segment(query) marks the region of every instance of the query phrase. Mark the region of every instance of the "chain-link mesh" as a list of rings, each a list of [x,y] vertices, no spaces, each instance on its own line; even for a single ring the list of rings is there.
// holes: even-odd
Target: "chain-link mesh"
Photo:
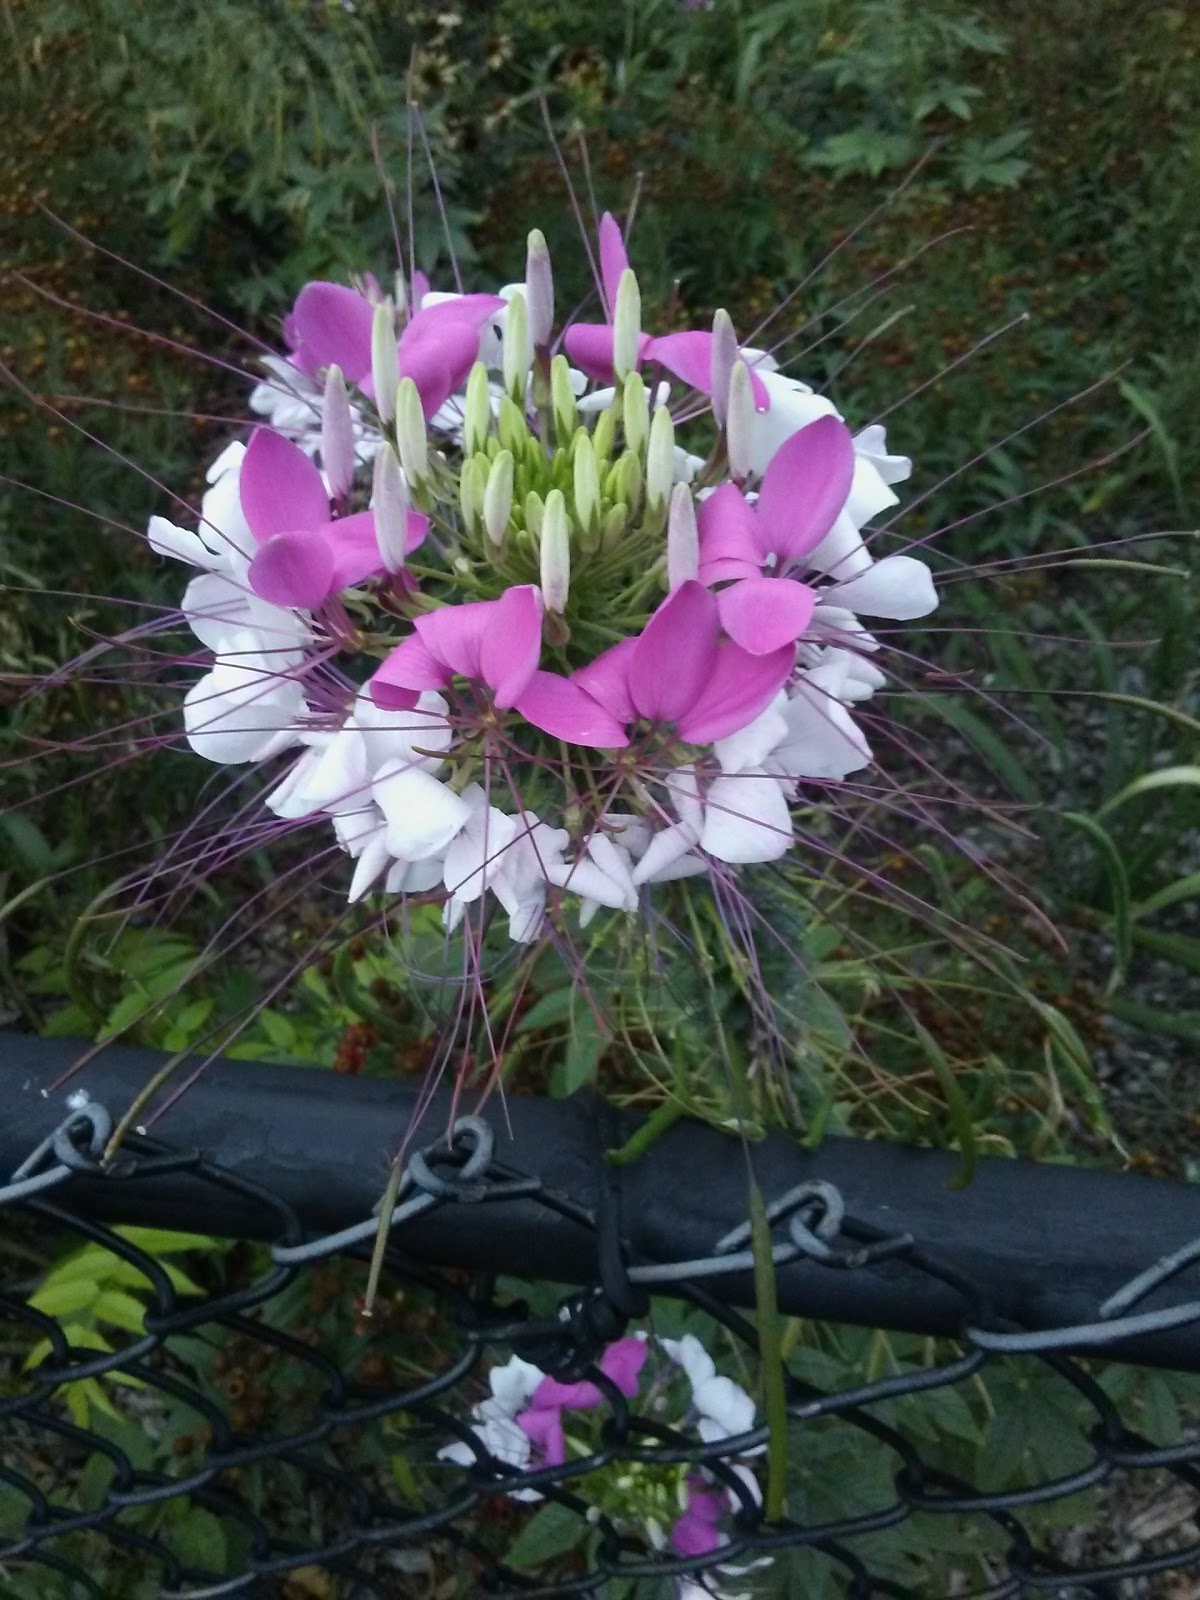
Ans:
[[[823,1385],[820,1364],[785,1351],[790,1514],[772,1522],[733,1464],[762,1456],[769,1428],[704,1443],[649,1404],[628,1398],[595,1366],[601,1350],[660,1294],[689,1302],[720,1323],[753,1364],[763,1359],[754,1325],[722,1300],[722,1282],[752,1262],[748,1224],[714,1240],[708,1256],[668,1263],[631,1260],[618,1235],[598,1238],[598,1282],[531,1308],[505,1278],[424,1268],[405,1253],[405,1226],[424,1213],[529,1203],[603,1236],[605,1220],[498,1159],[489,1125],[471,1117],[409,1159],[396,1202],[373,1315],[356,1323],[345,1311],[362,1293],[379,1217],[309,1240],[294,1209],[267,1189],[198,1155],[135,1136],[125,1144],[115,1175],[127,1193],[184,1173],[227,1214],[231,1197],[243,1210],[246,1237],[275,1241],[214,1252],[205,1290],[129,1234],[89,1219],[76,1175],[96,1176],[111,1120],[100,1105],[75,1109],[0,1188],[14,1283],[22,1281],[22,1237],[100,1245],[117,1259],[141,1328],[81,1341],[70,1303],[18,1292],[0,1297],[0,1333],[9,1356],[0,1405],[0,1579],[21,1595],[360,1597],[427,1594],[672,1595],[713,1561],[657,1548],[582,1491],[605,1469],[647,1476],[702,1470],[737,1503],[722,1566],[763,1565],[737,1586],[760,1594],[933,1595],[913,1574],[927,1544],[955,1595],[1124,1597],[1193,1594],[1167,1580],[1200,1562],[1191,1516],[1200,1497],[1200,1437],[1154,1445],[1126,1422],[1089,1348],[1125,1335],[1200,1323],[1200,1301],[1142,1306],[1200,1257],[1200,1240],[1174,1252],[1109,1296],[1088,1326],[1034,1331],[997,1320],[981,1290],[945,1261],[937,1240],[883,1232],[848,1215],[838,1188],[818,1180],[766,1199],[776,1264],[803,1259],[818,1273],[852,1274],[885,1265],[889,1279],[953,1291],[963,1307],[959,1338],[915,1340],[921,1351],[847,1390]],[[599,1446],[586,1457],[523,1472],[488,1454],[469,1420],[487,1368],[515,1352],[562,1379],[590,1378],[604,1396]],[[1029,1394],[1058,1420],[1066,1465],[1040,1472],[1036,1450],[1012,1451],[1018,1485],[996,1490],[968,1480],[952,1459],[957,1397],[984,1401],[998,1434],[1014,1426],[1005,1409]],[[1182,1505],[1131,1552],[1107,1539],[1103,1510],[1120,1492],[1147,1508]],[[560,1549],[515,1562],[506,1555],[533,1511],[512,1490],[534,1490],[556,1512]],[[438,1456],[455,1439],[471,1448],[474,1466],[458,1466]],[[1094,1217],[1096,1252],[1104,1254],[1104,1217]],[[197,1204],[191,1226],[204,1233],[205,1205]],[[497,1272],[521,1272],[515,1259],[495,1262]],[[1044,1513],[1066,1506],[1057,1531]]]

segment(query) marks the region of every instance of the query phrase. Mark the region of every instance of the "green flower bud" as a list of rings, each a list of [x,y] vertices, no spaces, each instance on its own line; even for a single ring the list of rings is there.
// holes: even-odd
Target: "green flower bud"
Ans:
[[[413,379],[405,376],[400,382],[396,397],[396,424],[397,440],[401,462],[410,487],[414,488],[424,482],[428,475],[428,445],[423,411],[419,392]]]
[[[400,382],[393,307],[390,299],[384,299],[375,308],[371,336],[371,368],[376,407],[380,417],[385,425],[390,424],[396,415],[397,391]]]
[[[483,519],[488,537],[496,547],[501,545],[508,527],[513,501],[514,466],[512,453],[502,449],[492,464],[488,475],[483,498]]]
[[[374,516],[376,539],[385,568],[392,575],[403,569],[407,550],[407,524],[409,497],[399,459],[390,441],[385,441],[376,454],[373,466],[373,488],[371,506]]]
[[[578,419],[575,397],[571,388],[569,364],[565,356],[558,354],[551,361],[551,398],[556,434],[559,443],[565,445],[574,435]]]
[[[640,292],[635,274],[631,268],[625,267],[620,278],[616,298],[613,328],[613,367],[618,383],[623,383],[627,375],[636,369],[641,330],[641,311]]]
[[[510,297],[505,318],[502,361],[504,386],[507,392],[519,401],[523,402],[532,361],[532,346],[529,333],[528,315],[524,295],[519,290]]]
[[[528,234],[526,269],[525,275],[529,333],[532,342],[537,348],[545,349],[549,346],[553,330],[554,294],[550,256],[544,235],[535,228]]]
[[[733,367],[739,356],[739,349],[735,329],[727,311],[719,308],[714,315],[711,363],[711,400],[713,416],[718,428],[724,427],[727,418],[729,391]]]
[[[742,482],[749,476],[752,462],[752,435],[755,412],[754,400],[749,370],[745,362],[739,358],[734,364],[729,387],[729,400],[726,424],[726,443],[730,474],[735,481]]]
[[[600,543],[599,548],[606,552],[614,548],[624,535],[628,523],[629,509],[625,503],[617,501],[605,514],[602,520]]]
[[[476,362],[471,370],[466,387],[464,415],[464,450],[467,455],[472,455],[483,448],[491,428],[492,416],[488,374],[483,362]]]
[[[645,384],[639,373],[631,372],[625,380],[623,387],[623,428],[626,448],[640,454],[646,441],[650,421],[649,416],[648,398]]]
[[[569,589],[570,573],[570,543],[566,505],[562,493],[554,488],[546,498],[540,538],[540,583],[547,610],[561,615],[565,608]]]
[[[656,508],[665,505],[671,489],[674,476],[675,460],[674,429],[668,406],[662,405],[655,409],[650,427],[646,472],[646,493],[648,505]]]
[[[614,447],[617,417],[614,409],[610,407],[599,414],[592,435],[593,444],[597,458],[602,470],[612,457]]]
[[[598,523],[600,508],[600,482],[595,450],[591,437],[582,427],[577,432],[573,447],[573,496],[576,516],[583,530],[593,530]]]
[[[465,458],[461,466],[459,480],[459,498],[463,521],[468,531],[473,534],[483,515],[484,494],[487,478],[487,459],[480,454]]]
[[[667,545],[668,592],[672,592],[684,582],[697,577],[699,560],[698,531],[694,500],[690,486],[684,482],[676,485],[671,497],[668,519]]]
[[[525,522],[526,528],[534,541],[540,539],[543,527],[544,517],[544,503],[541,496],[536,491],[530,490],[524,500]]]
[[[616,467],[616,490],[614,498],[625,502],[629,507],[632,514],[636,515],[642,504],[643,492],[643,476],[640,461],[633,452],[627,450],[622,455]]]
[[[521,409],[508,394],[500,401],[498,433],[501,447],[510,451],[514,457],[523,454],[524,446],[528,431],[524,415]]]

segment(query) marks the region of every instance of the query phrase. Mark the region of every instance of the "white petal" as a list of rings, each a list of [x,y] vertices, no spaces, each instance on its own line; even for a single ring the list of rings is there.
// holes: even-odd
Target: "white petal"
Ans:
[[[365,690],[357,696],[350,719],[364,736],[367,760],[370,771],[377,772],[388,760],[403,759],[433,773],[442,764],[437,754],[427,756],[416,752],[441,752],[449,748],[455,735],[445,717],[449,705],[442,695],[434,691],[423,691],[416,707],[405,710],[379,708]]]
[[[606,812],[603,819],[604,824],[611,832],[610,836],[616,845],[632,857],[638,856],[649,844],[653,831],[651,825],[643,818],[632,814],[619,812]]]
[[[804,778],[839,779],[870,764],[872,756],[867,740],[835,694],[820,682],[824,667],[803,675],[786,713],[790,730],[788,742],[779,748],[771,759],[771,770],[790,780]]]
[[[870,570],[872,560],[861,534],[859,526],[844,509],[828,533],[803,560],[803,566],[812,571],[833,576],[838,579],[849,579]]]
[[[873,462],[856,451],[852,485],[843,511],[859,529],[882,511],[898,504],[900,499],[889,486]]]
[[[695,1335],[687,1333],[678,1341],[663,1338],[659,1341],[671,1360],[683,1369],[694,1391],[700,1385],[715,1378],[716,1372],[714,1360]]]
[[[787,735],[788,727],[781,708],[786,704],[786,696],[782,693],[758,717],[734,734],[714,742],[713,751],[723,772],[732,775],[761,765],[768,755]]]
[[[378,831],[369,840],[358,858],[348,894],[348,903],[355,903],[365,896],[387,869],[390,859],[384,834]]]
[[[815,394],[802,382],[775,372],[765,372],[759,369],[758,375],[766,389],[770,403],[768,410],[755,412],[751,438],[751,470],[756,475],[762,474],[779,448],[800,429],[823,416],[839,416],[836,407],[826,398]]]
[[[517,832],[517,821],[493,807],[472,811],[468,821],[446,851],[443,876],[445,887],[458,900],[465,903],[478,899],[494,876],[503,871],[506,854]]]
[[[545,1377],[544,1371],[535,1365],[513,1354],[506,1363],[493,1367],[489,1374],[489,1385],[493,1399],[505,1414],[510,1417],[525,1409],[531,1397]]]
[[[679,861],[696,847],[699,836],[696,829],[687,824],[674,824],[653,835],[631,875],[636,886],[652,881],[663,881],[662,875],[669,872]],[[700,862],[700,868],[704,871],[704,864]]]
[[[699,831],[703,822],[703,812],[698,781],[693,766],[684,766],[673,771],[666,779],[667,790],[679,820]]]
[[[341,811],[358,812],[371,796],[371,780],[368,772],[364,740],[358,730],[348,724],[337,732],[320,751],[307,773],[304,798],[310,802],[310,809],[335,813]]]
[[[447,786],[423,771],[403,763],[386,763],[372,785],[373,796],[387,819],[388,849],[394,857],[416,861],[437,854],[445,849],[470,817],[470,807]]]
[[[214,564],[214,556],[196,532],[177,526],[161,516],[152,516],[148,524],[147,537],[151,548],[157,553],[206,570],[211,569]]]
[[[887,485],[906,480],[912,473],[912,460],[906,456],[894,455],[887,452],[885,428],[880,424],[870,424],[853,437],[856,454],[870,462]]]
[[[896,555],[875,562],[868,572],[836,586],[832,593],[835,603],[858,613],[898,620],[910,620],[924,616],[936,609],[938,600],[929,567],[915,557]]]
[[[186,695],[184,703],[184,725],[188,742],[197,753],[223,765],[264,759],[299,742],[298,722],[306,710],[300,685],[293,677],[285,676],[254,649],[254,639],[233,635],[229,656],[219,656],[213,667]]]
[[[748,1432],[753,1426],[755,1419],[755,1407],[750,1395],[728,1377],[715,1376],[694,1387],[693,1396],[694,1403],[701,1416],[723,1430],[716,1438]]]
[[[631,893],[636,905],[636,893],[630,873],[626,884],[611,877],[586,853],[573,863],[549,864],[547,868],[548,881],[562,888],[569,889],[587,899],[612,909],[627,909]]]
[[[787,800],[777,782],[763,772],[718,777],[710,786],[705,806],[701,847],[719,860],[735,864],[776,860],[786,853],[792,842],[792,823]]]

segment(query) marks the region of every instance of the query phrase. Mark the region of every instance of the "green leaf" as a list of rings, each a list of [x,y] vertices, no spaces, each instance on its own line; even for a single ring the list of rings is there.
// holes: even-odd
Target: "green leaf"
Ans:
[[[573,987],[568,986],[553,990],[541,996],[530,1009],[521,1016],[518,1032],[524,1033],[566,1022],[571,1014],[576,992]]]
[[[221,1521],[209,1511],[190,1505],[185,1515],[173,1522],[170,1532],[170,1542],[180,1560],[187,1566],[222,1575],[226,1569],[226,1535]]]
[[[540,1508],[516,1538],[506,1554],[506,1563],[518,1568],[529,1568],[545,1563],[576,1547],[590,1531],[587,1523],[580,1515],[552,1500]]]
[[[950,1063],[938,1043],[926,1029],[914,1020],[910,1023],[924,1048],[926,1057],[932,1068],[948,1110],[961,1156],[961,1165],[947,1185],[952,1188],[962,1188],[969,1184],[974,1174],[977,1156],[975,1133],[967,1102]]]
[[[561,1083],[560,1093],[570,1095],[594,1080],[599,1060],[609,1042],[609,1038],[602,1028],[591,1006],[582,998],[573,1015],[570,1035],[560,1072],[556,1072],[556,1081]]]
[[[956,701],[944,696],[923,695],[921,699],[923,704],[931,708],[971,743],[996,774],[1017,797],[1031,804],[1039,803],[1041,797],[1035,781],[1002,738],[978,716]]]
[[[106,1288],[97,1296],[93,1308],[93,1314],[97,1319],[139,1336],[145,1332],[145,1305],[129,1293],[113,1288]]]
[[[1200,788],[1200,766],[1190,765],[1176,765],[1145,774],[1134,780],[1103,804],[1095,815],[1099,817],[1106,816],[1139,796],[1171,788]]]
[[[1133,915],[1137,920],[1178,903],[1200,895],[1200,871],[1181,877],[1133,907]]]
[[[1120,984],[1128,967],[1132,951],[1132,928],[1130,886],[1125,863],[1113,838],[1104,827],[1093,818],[1081,813],[1069,811],[1061,814],[1065,821],[1088,836],[1101,854],[1108,874],[1112,900],[1114,962],[1108,985],[1108,993],[1113,992]]]

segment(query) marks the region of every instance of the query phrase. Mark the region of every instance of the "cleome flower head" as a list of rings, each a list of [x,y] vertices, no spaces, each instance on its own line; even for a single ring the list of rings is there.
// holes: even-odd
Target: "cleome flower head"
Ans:
[[[859,618],[915,619],[937,605],[929,567],[909,553],[874,558],[865,529],[910,469],[875,424],[854,435],[832,404],[740,343],[725,312],[709,328],[657,334],[643,328],[640,294],[618,223],[606,215],[599,236],[601,319],[554,330],[553,272],[543,236],[530,235],[525,281],[493,294],[437,294],[418,274],[385,297],[376,282],[307,284],[283,324],[287,342],[250,398],[259,423],[215,462],[196,531],[154,517],[148,537],[156,551],[194,566],[182,613],[211,659],[183,702],[184,735],[198,756],[228,766],[270,763],[260,802],[279,825],[321,829],[348,858],[347,895],[417,896],[441,903],[447,928],[502,913],[514,941],[534,942],[574,907],[584,923],[604,909],[630,916],[673,881],[780,859],[794,847],[794,808],[872,762],[860,710],[888,681],[880,644]]]

